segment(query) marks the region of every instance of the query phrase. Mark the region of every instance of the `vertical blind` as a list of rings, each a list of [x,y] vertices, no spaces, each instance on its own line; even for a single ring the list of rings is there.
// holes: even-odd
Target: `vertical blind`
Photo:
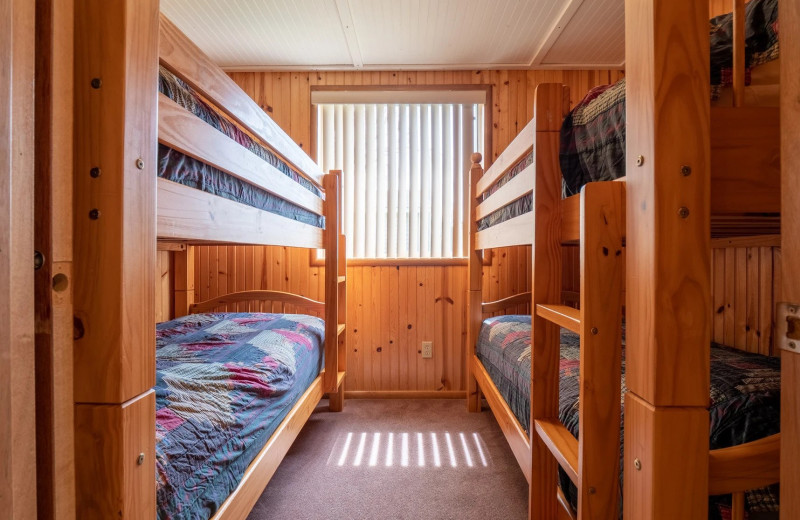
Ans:
[[[468,225],[467,216],[469,184],[467,177],[472,152],[483,150],[483,104],[321,103],[317,105],[317,162],[324,171],[335,169],[343,171],[343,219],[347,242],[347,256],[351,258],[449,258],[466,256]]]

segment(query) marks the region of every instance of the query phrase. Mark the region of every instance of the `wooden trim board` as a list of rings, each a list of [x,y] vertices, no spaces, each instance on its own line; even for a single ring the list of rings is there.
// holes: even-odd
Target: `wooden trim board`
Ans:
[[[244,520],[248,515],[304,425],[319,402],[322,396],[322,377],[318,376],[311,384],[281,423],[262,449],[247,469],[236,490],[228,497],[211,520]]]

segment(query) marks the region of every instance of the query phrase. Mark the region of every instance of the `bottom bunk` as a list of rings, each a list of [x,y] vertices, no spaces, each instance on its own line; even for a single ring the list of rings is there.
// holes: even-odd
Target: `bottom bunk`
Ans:
[[[158,518],[244,518],[261,493],[300,429],[322,396],[321,372],[324,364],[325,323],[319,318],[301,314],[211,313],[190,315],[157,325],[156,441]]]
[[[780,432],[780,359],[741,351],[712,343],[711,355],[710,432],[709,449],[715,450],[763,439]],[[521,465],[530,465],[530,452],[525,456],[525,441],[519,435],[527,436],[530,419],[530,384],[531,378],[530,315],[506,315],[486,319],[482,325],[472,368],[482,390],[506,433]],[[564,330],[561,335],[559,398],[559,419],[573,435],[578,436],[580,357],[580,342],[577,334]],[[777,518],[778,496],[776,486],[749,491],[746,496],[746,506],[751,515],[758,512],[758,518]],[[710,498],[710,519],[730,518],[730,498],[721,496]],[[560,469],[560,483],[565,501],[574,509],[577,503],[576,490],[569,477]],[[625,392],[624,342],[621,391]]]

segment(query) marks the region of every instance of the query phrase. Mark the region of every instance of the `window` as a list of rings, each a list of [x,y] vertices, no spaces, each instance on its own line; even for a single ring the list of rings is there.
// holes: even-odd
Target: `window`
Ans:
[[[343,216],[348,258],[444,258],[465,257],[468,230],[467,201],[469,187],[467,177],[471,153],[483,150],[483,113],[487,90],[425,91],[316,91],[312,92],[317,125],[316,157],[323,171],[338,169],[343,170]]]

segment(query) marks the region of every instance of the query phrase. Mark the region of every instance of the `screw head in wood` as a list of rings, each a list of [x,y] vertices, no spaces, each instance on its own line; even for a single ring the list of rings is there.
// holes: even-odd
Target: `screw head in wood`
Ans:
[[[635,458],[634,461],[634,466],[636,470],[641,470],[642,466],[641,461],[637,458]]]
[[[91,220],[95,220],[99,219],[100,215],[100,212],[97,208],[93,209],[89,212],[89,217]]]
[[[638,166],[642,166],[644,163],[644,159],[643,155],[638,155],[636,161],[636,165]]]
[[[140,453],[137,458],[137,465],[143,465],[145,459],[145,455],[144,453]]]
[[[588,493],[591,495],[595,494],[596,492],[596,488],[592,487],[589,487],[588,489]]]
[[[685,165],[681,167],[681,174],[684,176],[689,176],[692,172],[691,166]]]
[[[593,327],[592,329],[591,327],[591,332],[593,335],[597,335],[599,332],[598,328],[597,327]]]
[[[92,178],[96,178],[100,177],[101,173],[101,171],[99,167],[94,167],[90,169],[90,175]]]
[[[99,78],[92,78],[91,83],[92,88],[97,89],[101,88],[102,84],[102,80]]]
[[[682,208],[679,208],[678,213],[681,218],[688,218],[689,214],[690,213],[688,208],[684,207],[680,207]]]
[[[796,349],[797,347],[796,343],[794,341],[790,341],[788,344],[788,346],[792,349]]]
[[[137,168],[141,170],[144,168],[144,161],[140,158],[138,158],[135,163]]]

